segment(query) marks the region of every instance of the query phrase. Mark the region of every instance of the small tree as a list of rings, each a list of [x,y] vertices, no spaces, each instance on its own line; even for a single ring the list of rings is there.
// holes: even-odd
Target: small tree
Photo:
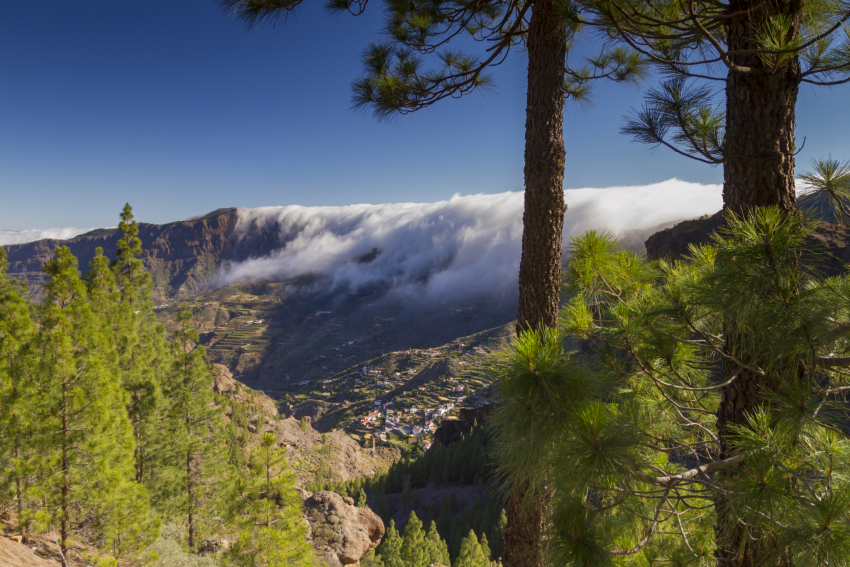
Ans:
[[[384,567],[406,567],[401,555],[403,542],[403,539],[396,528],[394,520],[390,520],[385,536],[380,545],[377,552]]]
[[[478,539],[473,530],[470,530],[466,537],[462,541],[459,555],[452,567],[490,567],[489,558],[485,556]]]
[[[436,523],[431,521],[426,538],[426,546],[428,553],[428,564],[441,564],[447,567],[450,567],[451,563],[447,543],[441,538],[437,528]]]
[[[401,557],[405,567],[427,567],[429,564],[429,555],[424,532],[421,523],[414,511],[411,511],[406,525],[404,531],[403,541],[401,549]]]
[[[237,541],[226,554],[226,563],[243,567],[265,567],[311,565],[313,560],[312,550],[305,537],[305,527],[301,517],[301,500],[294,488],[295,478],[286,460],[286,449],[278,445],[273,433],[265,433],[253,455],[249,474],[235,481],[231,498],[231,517],[242,529]]]
[[[5,250],[0,247],[0,437],[4,442],[0,444],[0,501],[3,505],[10,499],[14,501],[19,520],[23,514],[27,488],[33,473],[36,453],[33,436],[36,424],[33,420],[33,414],[28,402],[38,393],[32,380],[27,380],[27,371],[32,369],[33,358],[26,352],[36,330],[30,316],[26,294],[26,284],[9,277],[6,272],[8,264]]]
[[[213,493],[215,483],[223,481],[226,476],[226,456],[220,444],[215,440],[223,422],[222,411],[216,405],[212,389],[213,377],[204,360],[205,350],[198,343],[198,332],[192,325],[192,313],[184,306],[178,315],[178,326],[172,340],[173,365],[164,389],[170,404],[166,415],[171,440],[166,458],[168,473],[159,476],[160,493],[173,497],[163,501],[160,505],[187,517],[187,544],[194,549],[201,513],[206,511],[209,518],[218,504]]]

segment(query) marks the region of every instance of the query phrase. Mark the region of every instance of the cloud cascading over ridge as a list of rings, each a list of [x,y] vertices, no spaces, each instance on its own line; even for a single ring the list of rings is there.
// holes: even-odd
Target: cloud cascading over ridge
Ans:
[[[0,230],[0,245],[21,244],[46,239],[66,240],[90,231],[90,228],[82,229],[74,227],[66,227],[62,228],[33,229],[19,230]]]
[[[358,290],[373,285],[387,286],[423,300],[477,295],[482,292],[515,295],[521,247],[523,192],[458,196],[435,203],[411,203],[325,207],[286,206],[240,209],[236,233],[241,236],[260,229],[276,228],[282,247],[270,255],[235,263],[218,274],[215,283],[221,285],[245,278],[283,280],[307,274],[324,274],[328,289]],[[630,247],[643,251],[643,242],[651,233],[678,221],[716,212],[723,206],[720,185],[703,185],[674,179],[646,186],[566,190],[565,248],[570,237],[591,229],[609,230],[621,238],[631,239]]]

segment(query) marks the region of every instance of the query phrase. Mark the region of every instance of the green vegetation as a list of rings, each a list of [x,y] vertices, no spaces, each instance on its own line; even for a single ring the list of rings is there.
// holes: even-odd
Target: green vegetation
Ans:
[[[482,534],[480,538],[470,529],[459,545],[459,551],[452,560],[449,555],[449,546],[438,532],[436,523],[432,521],[426,531],[415,512],[411,512],[402,534],[396,529],[394,521],[390,521],[385,537],[372,560],[373,564],[385,567],[426,567],[433,564],[458,567],[488,567],[499,562],[491,561],[491,553],[486,535]]]
[[[73,539],[94,543],[100,552],[100,566],[152,561],[158,553],[157,566],[208,565],[214,562],[189,555],[201,539],[241,528],[239,540],[226,560],[236,565],[268,566],[282,563],[293,565],[312,563],[297,505],[293,506],[293,478],[279,450],[271,448],[268,435],[249,461],[244,452],[249,442],[246,406],[213,393],[213,375],[188,309],[181,309],[171,342],[155,317],[150,296],[152,282],[138,258],[142,247],[129,205],[122,211],[117,257],[111,264],[99,248],[84,281],[80,279],[76,260],[67,247],[58,247],[52,260],[45,265],[44,304],[29,302],[25,283],[7,278],[5,252],[0,248],[0,508],[14,510],[18,529],[33,532],[58,530],[58,548],[67,559]],[[245,508],[228,508],[230,490],[240,491]],[[255,521],[260,510],[268,522],[262,525]],[[159,537],[162,523],[170,527]]]
[[[414,459],[406,458],[392,465],[387,472],[368,477],[362,477],[339,483],[317,481],[304,487],[309,491],[331,490],[343,496],[349,496],[358,500],[363,493],[371,496],[371,507],[388,525],[391,520],[387,494],[398,494],[402,512],[412,514],[416,503],[415,492],[430,485],[436,488],[446,488],[474,483],[481,490],[463,510],[453,492],[445,492],[441,511],[432,527],[443,541],[452,561],[459,556],[464,537],[471,531],[492,543],[490,550],[494,560],[501,557],[503,548],[503,534],[508,521],[497,496],[486,496],[485,481],[495,473],[490,457],[490,431],[479,426],[454,444],[425,452]]]
[[[846,276],[822,277],[800,261],[810,229],[798,215],[784,215],[778,208],[756,209],[747,220],[731,216],[712,244],[693,248],[686,261],[653,263],[620,249],[609,235],[590,232],[574,240],[567,278],[568,302],[563,311],[561,329],[522,334],[508,357],[501,392],[506,401],[499,413],[498,462],[505,478],[529,487],[529,502],[548,493],[546,551],[555,565],[721,564],[726,565],[848,565],[848,492],[847,365],[850,282]],[[580,351],[565,351],[569,337],[583,339]]]

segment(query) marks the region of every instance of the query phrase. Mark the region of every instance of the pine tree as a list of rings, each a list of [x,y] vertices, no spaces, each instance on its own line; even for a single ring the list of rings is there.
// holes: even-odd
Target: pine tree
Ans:
[[[123,489],[124,479],[131,478],[133,445],[132,432],[125,410],[126,397],[117,374],[109,365],[111,344],[102,331],[104,324],[88,307],[85,285],[79,278],[76,260],[67,247],[58,247],[53,259],[45,265],[44,271],[50,279],[44,285],[46,296],[41,328],[35,346],[40,355],[37,383],[40,391],[38,417],[43,443],[43,463],[50,475],[43,480],[42,494],[52,518],[60,527],[60,549],[67,555],[71,525],[86,510],[95,514],[95,524],[102,528],[114,520],[97,512]],[[146,493],[139,491],[133,504],[142,523],[147,519]]]
[[[223,421],[222,412],[215,404],[215,399],[212,389],[213,377],[204,360],[205,350],[198,343],[198,332],[192,325],[192,313],[184,306],[178,316],[178,327],[174,332],[172,344],[173,365],[164,389],[170,405],[166,411],[170,428],[171,442],[167,459],[171,474],[166,477],[161,475],[160,483],[167,483],[159,489],[162,494],[172,493],[174,497],[161,502],[161,506],[179,513],[186,518],[187,530],[187,542],[190,549],[194,549],[199,523],[213,515],[218,504],[213,497],[214,482],[225,477],[226,456],[216,441]]]
[[[130,395],[128,410],[136,441],[136,480],[141,483],[147,474],[152,474],[153,463],[164,441],[161,436],[162,404],[162,384],[168,371],[169,358],[164,328],[158,321],[153,310],[154,305],[151,299],[152,279],[139,257],[142,253],[142,245],[138,227],[129,204],[125,204],[120,217],[119,228],[123,236],[118,240],[116,257],[111,266],[120,300],[112,315],[116,332],[116,341],[123,386]]]
[[[247,476],[236,480],[231,498],[231,517],[242,529],[237,541],[227,553],[226,564],[248,567],[304,566],[312,564],[312,550],[305,537],[305,527],[301,517],[301,500],[294,488],[295,478],[286,460],[284,447],[278,446],[275,435],[267,432],[262,436],[260,444],[252,455],[250,472]]]
[[[428,553],[428,564],[441,564],[447,567],[451,566],[449,551],[446,542],[441,538],[437,528],[436,523],[432,521],[429,527],[426,540],[426,545]]]
[[[422,524],[415,512],[411,511],[406,525],[404,530],[403,541],[401,549],[401,559],[406,567],[427,567],[429,563],[429,556]]]
[[[31,368],[33,360],[27,351],[35,331],[28,308],[26,284],[8,277],[6,272],[8,264],[5,250],[0,247],[0,439],[4,439],[0,446],[0,506],[12,499],[20,522],[24,509],[24,503],[29,482],[33,474],[36,449],[33,443],[34,425],[32,418],[35,409],[31,404],[37,394],[34,382],[27,379],[27,370]]]
[[[720,4],[698,0],[687,6],[661,0],[646,2],[620,0],[600,4],[600,27],[616,21],[620,35],[664,68],[665,82],[650,92],[643,108],[635,113],[623,131],[652,146],[664,145],[704,163],[724,165],[724,208],[740,215],[748,215],[754,207],[774,205],[789,213],[796,210],[794,174],[795,160],[795,112],[800,84],[835,85],[850,80],[850,61],[847,37],[840,24],[846,17],[846,5],[840,1],[772,2],[733,0]],[[725,102],[717,105],[713,99],[712,79],[725,82]]]
[[[850,514],[844,494],[849,437],[832,419],[846,413],[848,326],[847,275],[826,279],[800,261],[810,229],[799,218],[773,207],[756,210],[747,219],[732,215],[710,246],[694,247],[686,261],[654,264],[639,256],[619,249],[611,236],[591,232],[573,240],[567,285],[572,298],[563,313],[564,328],[587,347],[577,352],[564,352],[565,334],[553,332],[519,339],[507,364],[501,395],[508,401],[495,420],[506,434],[499,442],[499,459],[512,471],[522,466],[531,482],[544,483],[556,496],[547,515],[550,561],[562,565],[611,565],[628,556],[635,564],[806,565],[846,564],[850,539],[842,528]],[[722,409],[732,393],[755,405],[743,426],[726,422]],[[737,389],[744,370],[757,375],[763,391]],[[728,350],[730,330],[746,329],[747,343]],[[544,460],[528,463],[528,445],[548,447]],[[511,446],[519,425],[528,444]],[[727,379],[720,371],[727,365],[737,366],[738,373]]]
[[[391,520],[385,534],[384,538],[377,551],[378,554],[384,567],[406,567],[401,555],[403,542],[403,539],[396,528],[394,520]]]
[[[491,552],[488,539],[486,533],[482,533],[480,539],[480,545],[481,551],[483,556],[486,561],[485,565],[489,566],[491,558]]]
[[[485,557],[478,539],[475,534],[471,529],[462,541],[459,554],[456,560],[453,564],[453,567],[489,567],[489,559]]]
[[[357,506],[360,507],[367,507],[367,497],[366,493],[363,488],[360,488],[357,499]]]

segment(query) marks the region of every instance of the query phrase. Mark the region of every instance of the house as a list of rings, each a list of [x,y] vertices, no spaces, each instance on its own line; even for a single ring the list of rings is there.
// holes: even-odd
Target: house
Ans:
[[[377,406],[381,406],[383,402],[382,401],[382,400],[377,399],[375,400],[374,401],[374,405]]]
[[[422,446],[424,450],[427,450],[431,448],[432,442],[424,438],[421,441]]]

